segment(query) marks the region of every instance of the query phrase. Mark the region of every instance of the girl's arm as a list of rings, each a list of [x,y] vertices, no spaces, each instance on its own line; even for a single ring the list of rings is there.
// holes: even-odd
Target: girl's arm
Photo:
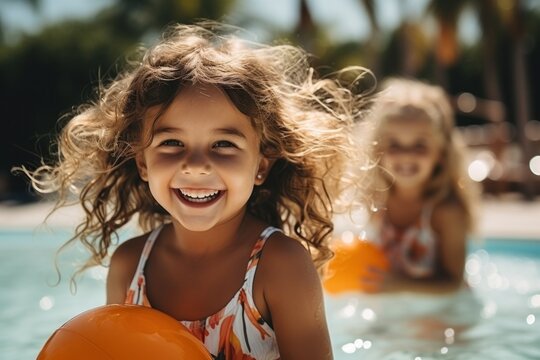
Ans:
[[[128,288],[133,277],[138,263],[139,257],[143,247],[145,238],[139,237],[125,242],[116,249],[111,258],[106,283],[106,304],[123,304],[125,301]]]
[[[451,282],[460,283],[463,279],[466,258],[467,244],[466,219],[462,208],[456,204],[446,204],[435,208],[433,215],[433,227],[439,237],[439,255],[440,262],[439,267],[443,272],[444,276]]]
[[[268,242],[263,253],[261,264],[264,268],[261,280],[263,285],[264,297],[270,313],[273,328],[276,334],[281,360],[296,359],[333,359],[324,308],[323,295],[320,279],[309,254],[300,243],[283,235],[279,234]]]

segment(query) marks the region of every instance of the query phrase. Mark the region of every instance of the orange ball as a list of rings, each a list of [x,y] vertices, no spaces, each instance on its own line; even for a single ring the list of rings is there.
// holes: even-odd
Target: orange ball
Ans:
[[[157,310],[142,306],[134,305],[105,305],[84,312],[76,316],[57,329],[48,340],[38,355],[37,360],[89,360],[108,359],[112,360],[127,359],[144,359],[177,360],[181,359],[210,360],[210,355],[204,346],[188,329],[175,319]]]
[[[381,248],[372,242],[354,237],[348,239],[335,239],[331,247],[334,252],[334,256],[329,262],[327,270],[327,274],[323,282],[323,286],[327,293],[334,294],[350,291],[369,292],[375,290],[361,281],[363,277],[369,274],[368,267],[374,267],[384,271],[388,271],[390,266],[387,258]]]

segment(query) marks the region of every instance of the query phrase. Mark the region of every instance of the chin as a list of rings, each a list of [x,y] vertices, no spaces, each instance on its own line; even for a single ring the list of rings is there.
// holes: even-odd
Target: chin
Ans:
[[[405,188],[415,188],[420,186],[424,183],[420,180],[416,178],[408,177],[396,177],[396,183],[398,183],[400,187]]]
[[[189,231],[196,232],[202,232],[207,231],[215,227],[215,224],[207,222],[208,221],[179,221],[180,225],[184,228]]]

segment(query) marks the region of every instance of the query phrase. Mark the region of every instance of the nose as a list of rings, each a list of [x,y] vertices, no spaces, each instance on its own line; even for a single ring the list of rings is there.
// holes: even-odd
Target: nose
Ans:
[[[200,151],[193,151],[188,154],[183,158],[181,166],[181,170],[183,174],[188,175],[206,175],[210,174],[211,170],[211,165],[208,158]]]

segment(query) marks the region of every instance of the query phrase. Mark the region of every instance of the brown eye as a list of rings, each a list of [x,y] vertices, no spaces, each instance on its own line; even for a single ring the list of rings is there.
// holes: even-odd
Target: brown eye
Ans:
[[[174,147],[179,147],[183,146],[182,142],[178,140],[171,139],[167,139],[167,140],[162,141],[159,146]]]
[[[236,145],[229,141],[223,140],[215,142],[212,146],[214,148],[227,148],[236,147]]]
[[[399,144],[395,143],[389,143],[387,147],[386,148],[386,152],[390,154],[397,154],[403,151],[403,149]]]

